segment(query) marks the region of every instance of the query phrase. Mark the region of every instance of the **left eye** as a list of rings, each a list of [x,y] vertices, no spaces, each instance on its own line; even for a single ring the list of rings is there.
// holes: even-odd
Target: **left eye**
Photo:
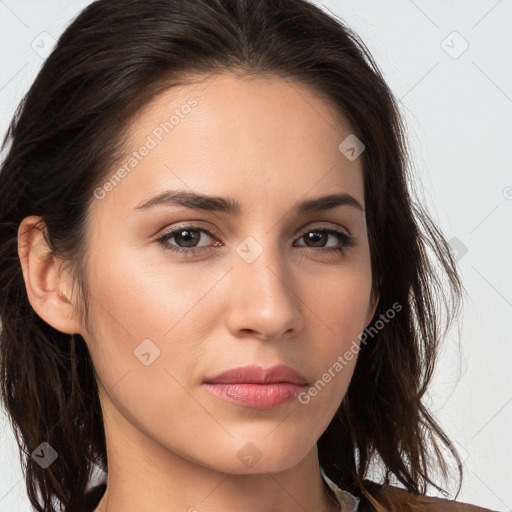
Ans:
[[[202,233],[213,239],[213,235],[209,229],[195,226],[184,226],[172,230],[164,234],[157,240],[165,249],[180,253],[191,254],[196,254],[199,247],[202,251],[214,248],[212,246],[200,246],[196,245],[199,241]],[[334,250],[342,253],[355,244],[355,239],[346,232],[332,228],[323,228],[321,229],[311,229],[305,232],[298,240],[303,239],[306,241],[306,247],[314,249],[312,250],[325,248],[325,252]],[[323,244],[327,242],[329,236],[335,236],[342,245],[331,247],[325,247]],[[177,246],[169,243],[168,241],[174,238]],[[222,245],[219,241],[216,246]],[[307,245],[310,243],[319,245]]]
[[[344,233],[336,230],[330,229],[316,229],[314,230],[309,230],[298,239],[304,239],[308,242],[316,243],[320,242],[321,243],[327,240],[331,236],[337,236],[339,240],[345,236],[349,236]],[[314,244],[312,247],[316,247]]]

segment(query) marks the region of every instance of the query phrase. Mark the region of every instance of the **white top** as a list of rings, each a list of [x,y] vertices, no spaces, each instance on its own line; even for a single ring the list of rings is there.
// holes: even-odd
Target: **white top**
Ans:
[[[347,491],[341,489],[333,482],[328,478],[323,469],[320,467],[321,474],[323,478],[330,488],[334,493],[341,508],[342,512],[357,512],[358,510],[360,499]]]

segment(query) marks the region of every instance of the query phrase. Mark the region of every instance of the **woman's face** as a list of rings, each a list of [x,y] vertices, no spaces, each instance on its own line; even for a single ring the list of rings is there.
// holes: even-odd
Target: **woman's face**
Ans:
[[[141,440],[152,453],[168,453],[211,468],[233,473],[280,471],[295,465],[315,448],[316,441],[329,424],[347,390],[357,359],[358,336],[371,320],[375,304],[371,292],[371,266],[365,219],[362,161],[339,146],[351,133],[350,125],[323,100],[304,85],[275,78],[237,78],[226,73],[165,92],[140,112],[130,127],[130,154],[111,172],[111,181],[96,189],[90,213],[87,268],[92,332],[83,331],[99,378],[107,435]],[[257,383],[242,373],[208,384],[225,371],[254,365],[265,369],[284,364],[302,376],[306,385],[293,384],[289,374],[275,375],[274,384]],[[221,199],[187,200],[188,206],[172,201],[175,191]],[[313,200],[340,193],[340,200],[316,205]],[[349,360],[343,355],[349,350],[355,355]],[[265,377],[256,370],[251,378]],[[317,382],[316,391],[307,392]]]

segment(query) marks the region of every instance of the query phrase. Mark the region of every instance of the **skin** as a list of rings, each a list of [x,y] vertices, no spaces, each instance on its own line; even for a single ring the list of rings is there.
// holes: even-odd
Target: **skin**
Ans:
[[[97,372],[107,441],[109,484],[96,512],[231,511],[263,512],[322,511],[337,510],[322,486],[316,443],[337,410],[352,377],[357,355],[306,405],[294,400],[271,410],[249,409],[223,400],[207,392],[203,380],[230,368],[255,364],[265,367],[281,364],[289,365],[313,383],[343,354],[372,319],[378,299],[372,292],[370,257],[364,211],[345,205],[329,210],[293,215],[291,210],[299,201],[339,192],[350,194],[364,207],[362,157],[350,162],[337,147],[352,131],[347,121],[308,86],[278,78],[219,76],[169,90],[151,101],[131,123],[130,151],[140,148],[156,127],[192,96],[199,102],[123,180],[102,198],[91,202],[87,239],[87,278],[91,296],[90,333],[73,312],[72,281],[62,262],[46,252],[41,230],[26,231],[40,218],[27,216],[19,228],[19,252],[29,299],[36,312],[48,323],[65,333],[79,333],[86,341]],[[177,189],[236,199],[243,206],[240,216],[164,205],[139,210],[135,207],[166,189]],[[171,228],[200,223],[212,229],[213,236],[196,230],[198,255],[188,257],[165,249],[155,240]],[[343,254],[328,249],[342,244],[336,235],[327,235],[323,242],[307,246],[306,233],[333,227],[351,233],[356,243]],[[133,353],[144,339],[151,339],[161,354],[147,367]],[[249,236],[256,240],[263,252],[250,264],[235,250]],[[254,445],[262,458],[249,468],[236,455],[247,443]],[[165,243],[180,248],[180,239],[169,237]]]

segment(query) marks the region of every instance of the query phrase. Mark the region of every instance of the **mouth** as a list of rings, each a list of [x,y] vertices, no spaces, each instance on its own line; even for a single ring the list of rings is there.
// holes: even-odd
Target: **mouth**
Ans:
[[[231,369],[213,377],[205,379],[204,383],[208,391],[219,398],[243,407],[258,409],[274,409],[295,399],[308,385],[306,378],[288,366],[280,365],[266,369],[258,366],[248,366]]]

